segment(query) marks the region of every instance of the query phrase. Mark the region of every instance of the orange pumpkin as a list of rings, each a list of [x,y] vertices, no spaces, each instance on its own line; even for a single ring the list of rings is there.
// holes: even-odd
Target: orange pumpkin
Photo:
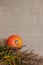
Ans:
[[[22,46],[22,44],[23,42],[21,37],[17,35],[13,35],[9,36],[9,38],[7,40],[7,45],[13,47],[21,48]]]

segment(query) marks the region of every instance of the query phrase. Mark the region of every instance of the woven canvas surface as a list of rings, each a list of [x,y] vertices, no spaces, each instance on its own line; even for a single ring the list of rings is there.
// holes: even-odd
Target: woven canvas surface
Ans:
[[[43,49],[43,0],[0,0],[0,38],[3,39],[1,38],[5,39],[4,38],[6,39],[9,35],[13,34],[17,34],[21,36],[23,39],[24,44],[28,45],[27,46],[27,48],[25,48],[25,49],[29,48],[27,49],[35,49],[35,53],[36,52],[42,55],[43,55],[43,51],[42,53]]]

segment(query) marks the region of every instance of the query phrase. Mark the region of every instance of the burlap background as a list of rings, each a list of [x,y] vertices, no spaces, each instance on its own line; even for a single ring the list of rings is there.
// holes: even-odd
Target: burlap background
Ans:
[[[9,35],[14,34],[20,35],[22,38],[25,45],[26,43],[27,47],[24,49],[31,49],[29,48],[34,49],[36,50],[34,51],[42,55],[43,55],[43,0],[0,0],[0,38],[2,39],[3,38],[4,39],[8,37]]]

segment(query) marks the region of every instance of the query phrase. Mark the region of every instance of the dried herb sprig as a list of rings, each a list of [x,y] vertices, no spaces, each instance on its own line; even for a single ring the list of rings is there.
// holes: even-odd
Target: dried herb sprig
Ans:
[[[4,45],[3,47],[0,43],[0,62],[2,62],[6,65],[37,65],[41,60],[42,59],[38,58],[38,55],[33,52],[33,49],[31,52],[31,49],[29,53],[28,50],[24,51],[20,51],[22,50],[17,48],[12,48],[8,46]],[[24,47],[24,46],[23,45],[23,47]]]

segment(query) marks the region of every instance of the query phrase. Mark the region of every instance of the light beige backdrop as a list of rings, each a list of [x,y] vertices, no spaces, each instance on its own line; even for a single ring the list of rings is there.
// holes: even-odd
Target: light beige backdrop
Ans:
[[[9,35],[16,34],[21,36],[23,40],[23,43],[27,45],[28,46],[24,49],[35,49],[35,53],[36,52],[42,55],[43,55],[43,0],[0,0],[0,38],[4,38],[4,39],[8,37]]]

